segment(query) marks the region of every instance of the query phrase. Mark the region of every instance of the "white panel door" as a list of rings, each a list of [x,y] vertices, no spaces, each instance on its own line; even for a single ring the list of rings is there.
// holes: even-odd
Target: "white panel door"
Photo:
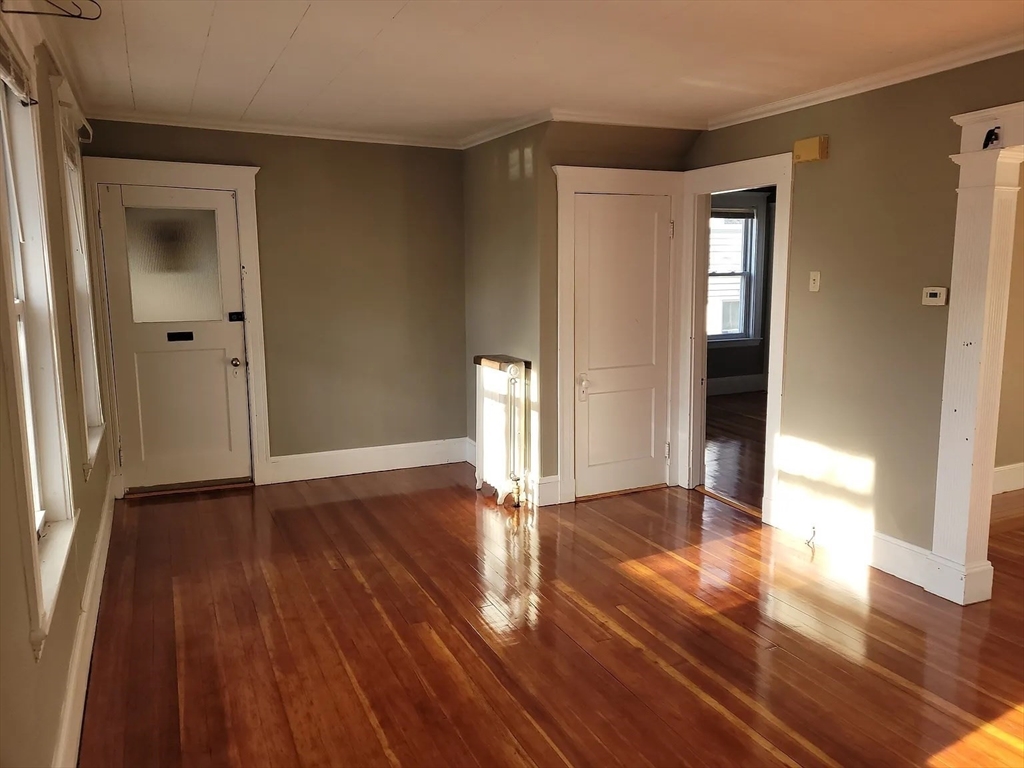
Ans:
[[[101,185],[99,190],[102,239],[108,284],[123,481],[126,489],[251,478],[251,461],[239,247],[235,200],[233,192],[162,187]]]
[[[575,418],[576,496],[585,496],[661,484],[667,481],[666,441],[668,433],[670,234],[671,203],[669,196],[600,194],[575,194]]]

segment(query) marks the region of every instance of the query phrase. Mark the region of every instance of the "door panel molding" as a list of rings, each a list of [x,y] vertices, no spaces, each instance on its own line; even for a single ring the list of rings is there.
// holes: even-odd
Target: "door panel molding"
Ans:
[[[228,191],[235,194],[244,324],[245,352],[247,360],[246,379],[248,394],[252,468],[254,481],[259,484],[269,479],[270,455],[265,353],[255,197],[255,178],[260,168],[254,167],[88,157],[83,162],[89,220],[89,238],[93,253],[102,254],[102,259],[96,259],[98,277],[106,292],[106,262],[100,229],[99,194],[100,185],[172,187]],[[104,333],[100,341],[110,406],[116,402],[112,342],[108,319],[104,317]],[[123,497],[124,485],[117,454],[121,433],[115,407],[110,407],[113,438],[108,442],[111,464],[115,469],[115,495]]]

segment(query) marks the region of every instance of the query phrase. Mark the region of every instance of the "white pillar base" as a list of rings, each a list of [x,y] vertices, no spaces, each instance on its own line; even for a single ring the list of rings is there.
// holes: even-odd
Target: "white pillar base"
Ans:
[[[923,586],[927,591],[960,605],[967,605],[991,599],[993,582],[993,569],[989,560],[965,565],[932,553],[928,559],[928,567]]]

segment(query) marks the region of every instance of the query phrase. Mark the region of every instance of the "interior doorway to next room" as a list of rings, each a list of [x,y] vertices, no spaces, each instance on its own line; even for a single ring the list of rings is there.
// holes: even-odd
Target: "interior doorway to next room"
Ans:
[[[771,256],[773,248],[776,190],[774,185],[711,195],[711,214],[709,218],[706,321],[707,343],[704,468],[704,488],[708,493],[759,515],[764,494],[768,358],[771,306]]]

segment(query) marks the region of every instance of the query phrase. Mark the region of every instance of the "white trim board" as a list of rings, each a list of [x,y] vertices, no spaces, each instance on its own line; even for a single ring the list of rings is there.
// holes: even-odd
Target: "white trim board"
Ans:
[[[92,548],[92,557],[83,591],[82,600],[67,677],[65,694],[61,714],[57,742],[52,762],[52,766],[63,768],[76,766],[77,762],[92,653],[111,531],[114,502],[113,475],[108,480],[97,536]]]
[[[98,184],[180,187],[232,191],[235,196],[241,273],[248,389],[253,478],[256,479],[270,459],[269,415],[258,243],[255,184],[258,167],[235,166],[92,157],[83,160],[87,201],[91,215],[88,223],[92,254],[102,254],[102,239],[98,224]],[[112,403],[116,402],[116,385],[108,317],[104,318],[105,333],[100,343]],[[124,492],[123,478],[113,445],[119,444],[120,432],[116,405],[108,416],[111,429],[111,452],[115,478],[115,495],[120,498]],[[104,267],[103,295],[107,293]]]
[[[965,590],[977,590],[988,579],[989,587],[991,583],[991,566],[987,573],[981,572],[969,579],[965,578],[962,567],[943,558],[924,548],[876,531],[871,537],[871,553],[864,565],[896,577],[951,601],[963,604]],[[782,524],[779,529],[801,538],[806,535],[805,529],[794,520]],[[834,539],[818,544],[827,554],[833,546],[842,551],[845,547],[845,542]],[[974,602],[972,593],[967,595],[969,602]]]
[[[489,127],[457,140],[445,140],[432,137],[407,134],[366,133],[321,126],[293,126],[282,124],[210,119],[129,111],[90,111],[88,119],[188,128],[339,141],[458,150],[464,150],[546,122],[562,122],[687,130],[704,130],[707,124],[702,120],[682,119],[676,120],[625,113],[591,113],[552,109],[544,110],[502,120]]]
[[[560,495],[559,480],[558,476],[549,476],[537,479],[535,497],[535,505],[539,507],[555,505],[560,503]]]
[[[707,396],[711,396],[732,394],[764,391],[767,387],[767,376],[762,374],[712,378],[707,378]]]
[[[270,457],[255,477],[255,484],[262,485],[349,475],[442,464],[465,462],[467,455],[467,438],[457,438],[419,442]]]
[[[1024,462],[995,468],[993,479],[993,495],[1024,489]]]

